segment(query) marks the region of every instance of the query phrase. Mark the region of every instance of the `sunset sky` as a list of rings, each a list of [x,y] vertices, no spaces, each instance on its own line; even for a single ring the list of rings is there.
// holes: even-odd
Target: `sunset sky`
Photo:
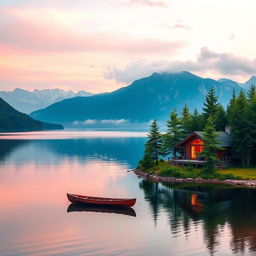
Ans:
[[[136,79],[149,75],[153,72],[167,71],[172,72],[187,70],[204,77],[219,78],[226,77],[242,82],[248,80],[250,76],[256,75],[256,18],[255,14],[256,6],[256,0],[193,0],[73,0],[1,0],[0,8],[0,90],[12,90],[17,87],[29,90],[38,89],[54,88],[71,89],[75,91],[84,90],[95,93],[113,90],[130,83]]]

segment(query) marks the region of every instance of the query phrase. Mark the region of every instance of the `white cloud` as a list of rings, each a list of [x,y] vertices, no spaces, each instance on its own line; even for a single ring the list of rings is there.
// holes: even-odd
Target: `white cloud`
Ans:
[[[75,120],[73,123],[73,125],[87,125],[100,124],[98,125],[103,124],[107,124],[118,125],[122,124],[127,123],[130,121],[126,119],[105,119],[101,120],[91,119],[86,119],[88,120],[80,121]]]
[[[109,68],[104,74],[105,78],[114,80],[120,83],[124,83],[128,84],[132,82],[137,79],[150,75],[154,72],[174,72],[187,71],[205,74],[208,72],[222,76],[236,76],[252,75],[256,74],[256,59],[251,59],[243,57],[239,57],[231,53],[218,53],[210,50],[206,47],[202,47],[200,52],[195,61],[157,61],[153,62],[143,61],[139,61],[131,63],[124,68],[125,69],[120,69],[115,67]]]
[[[83,120],[83,124],[87,124],[85,125],[90,124],[88,125],[92,124],[95,124],[96,122],[96,120],[88,119],[84,121]]]
[[[107,119],[105,120],[101,120],[101,123],[104,124],[116,124],[114,125],[122,124],[128,122],[128,120],[124,119],[116,119],[118,120],[111,119]]]

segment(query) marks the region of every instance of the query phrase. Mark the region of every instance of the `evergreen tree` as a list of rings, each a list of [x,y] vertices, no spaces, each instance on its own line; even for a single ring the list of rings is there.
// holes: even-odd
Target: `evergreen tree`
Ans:
[[[160,155],[161,155],[162,143],[162,136],[159,130],[159,128],[158,124],[156,120],[153,120],[151,124],[150,133],[149,131],[148,137],[149,139],[146,145],[146,152],[150,155],[157,165],[158,165],[159,154]]]
[[[227,121],[229,126],[231,126],[232,123],[234,118],[234,114],[236,102],[236,97],[235,90],[233,90],[232,98],[231,99],[227,107]]]
[[[197,109],[195,109],[191,116],[191,124],[190,129],[191,127],[191,132],[195,131],[199,131],[203,130],[203,117],[202,115],[198,113]]]
[[[181,119],[182,133],[183,138],[184,138],[189,135],[192,131],[191,130],[191,120],[192,122],[190,111],[189,113],[189,109],[186,104],[183,108]]]
[[[231,130],[232,146],[232,155],[235,161],[236,161],[243,165],[243,166],[250,165],[252,148],[253,146],[253,142],[251,136],[252,132],[249,123],[250,123],[249,118],[249,112],[250,114],[248,102],[245,95],[243,91],[241,91],[238,97],[232,102],[232,106],[229,119],[230,119]]]
[[[217,133],[214,126],[214,121],[212,116],[209,116],[208,120],[203,132],[203,136],[202,138],[204,142],[204,147],[203,152],[200,153],[200,155],[204,157],[206,161],[204,168],[205,173],[209,174],[213,174],[214,172],[214,167],[218,160],[216,153],[218,150],[222,150],[221,149],[218,145],[219,143],[216,138],[217,137]]]
[[[251,102],[255,100],[256,100],[256,89],[254,85],[250,85],[252,86],[250,87],[248,92],[247,95],[248,101]]]
[[[219,104],[218,105],[218,100],[215,94],[215,89],[212,87],[208,93],[205,100],[203,109],[203,113],[205,125],[207,124],[207,121],[210,116],[212,116],[214,123],[215,121],[217,112]]]
[[[167,121],[167,131],[163,138],[164,138],[163,149],[165,155],[172,154],[174,158],[176,158],[178,150],[177,145],[181,140],[182,139],[181,122],[176,111],[177,110],[175,110],[171,112],[170,116],[170,120]]]
[[[143,158],[139,163],[139,167],[141,167],[145,170],[147,170],[153,167],[154,166],[154,162],[152,157],[152,153],[150,145],[149,146],[148,141],[145,145],[144,154]]]
[[[251,165],[249,164],[251,163],[256,164],[256,93],[255,86],[252,85],[249,90],[247,95],[248,105],[247,111],[247,115],[248,121],[247,119],[248,130],[249,136],[248,136],[250,148],[250,160],[249,158],[250,163],[248,163],[247,161],[247,165]]]
[[[248,112],[248,123],[250,135],[251,153],[251,159],[250,159],[253,164],[256,164],[256,99],[254,99],[250,104]],[[251,163],[247,163],[248,165]]]
[[[217,131],[225,131],[225,128],[228,122],[227,120],[227,116],[225,111],[222,105],[219,104],[217,108],[217,110],[215,122],[215,127]]]

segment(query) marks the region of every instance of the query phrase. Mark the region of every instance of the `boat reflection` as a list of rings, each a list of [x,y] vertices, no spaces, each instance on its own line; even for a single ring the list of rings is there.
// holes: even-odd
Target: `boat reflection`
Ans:
[[[68,214],[70,212],[90,212],[105,213],[109,213],[120,214],[129,216],[136,217],[136,213],[134,209],[132,208],[126,207],[108,206],[102,206],[92,205],[94,206],[83,204],[76,204],[72,203],[68,206],[67,210]]]

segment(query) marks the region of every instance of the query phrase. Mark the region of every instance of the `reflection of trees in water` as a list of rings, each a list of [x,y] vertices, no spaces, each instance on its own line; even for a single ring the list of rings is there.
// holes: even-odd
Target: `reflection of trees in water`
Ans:
[[[240,254],[246,250],[246,249],[252,252],[256,252],[256,190],[244,190],[242,191],[238,191],[236,195],[236,199],[232,206],[231,210],[232,214],[229,219],[230,227],[231,225],[232,234],[231,247],[234,252]]]
[[[234,254],[241,254],[247,250],[256,253],[256,191],[251,189],[220,188],[216,188],[212,185],[199,187],[185,187],[175,188],[169,185],[167,186],[142,180],[140,183],[140,187],[144,192],[147,200],[151,206],[152,214],[156,225],[160,210],[164,209],[168,215],[171,232],[174,236],[179,234],[182,226],[186,236],[190,236],[190,226],[203,225],[204,239],[210,255],[214,255],[215,252],[221,238],[221,231],[227,223],[232,235],[230,247]]]
[[[158,219],[159,213],[161,209],[161,207],[165,210],[169,218],[171,227],[171,231],[173,235],[177,235],[180,224],[182,224],[181,219],[184,219],[185,226],[188,228],[189,224],[185,221],[190,219],[187,217],[187,213],[183,211],[182,210],[175,202],[175,194],[173,189],[167,189],[157,183],[153,183],[142,180],[139,187],[143,189],[145,194],[145,198],[149,203],[155,223],[156,225]]]
[[[5,140],[0,140],[0,162],[4,161],[4,159],[8,157],[14,149],[18,149],[17,148],[26,144],[30,142],[27,140],[7,140],[3,139]]]

